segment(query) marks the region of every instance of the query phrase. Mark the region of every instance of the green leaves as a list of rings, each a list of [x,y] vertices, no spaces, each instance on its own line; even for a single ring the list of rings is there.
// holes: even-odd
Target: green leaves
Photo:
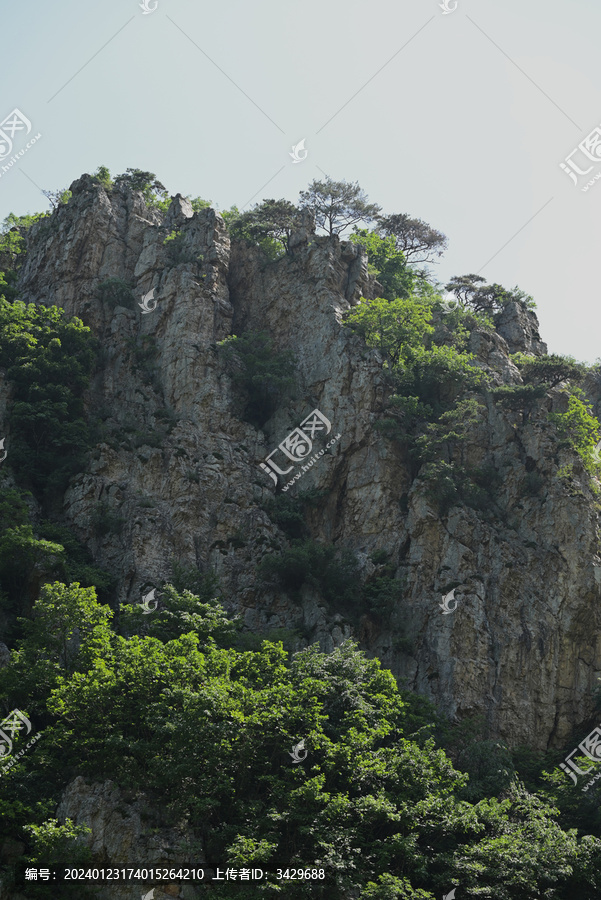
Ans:
[[[351,894],[368,898],[441,896],[453,884],[460,884],[469,898],[484,887],[495,899],[520,900],[545,886],[559,899],[571,897],[572,871],[579,871],[576,883],[587,892],[600,869],[601,847],[594,837],[579,843],[574,832],[561,831],[553,808],[517,783],[504,751],[478,746],[470,749],[466,767],[476,775],[472,803],[464,801],[469,775],[458,772],[432,739],[419,737],[435,718],[430,706],[399,689],[392,674],[349,642],[325,655],[315,645],[289,658],[282,646],[265,641],[259,651],[241,652],[215,643],[227,640],[225,616],[215,606],[169,587],[165,609],[171,614],[155,625],[160,637],[118,637],[109,629],[110,611],[96,602],[93,590],[57,584],[45,586],[25,636],[9,667],[0,670],[0,692],[44,725],[44,737],[36,751],[35,766],[22,762],[0,781],[0,807],[7,822],[28,822],[35,844],[33,860],[44,851],[61,859],[69,850],[76,832],[49,819],[49,800],[78,773],[143,791],[169,816],[186,819],[191,839],[200,841],[210,862],[255,863],[264,868],[308,866],[326,869],[328,882],[311,895],[339,900]],[[303,738],[308,756],[295,766],[288,753]],[[502,790],[505,800],[480,799],[482,792]],[[188,621],[195,631],[168,639]],[[290,883],[287,896],[305,896],[304,891]]]
[[[563,393],[568,394],[567,409],[563,412],[553,412],[548,414],[549,420],[555,424],[559,435],[563,442],[572,449],[580,456],[587,471],[594,473],[598,467],[598,462],[593,452],[599,439],[599,422],[592,413],[592,407],[586,400],[583,392],[577,387]]]
[[[62,309],[18,302],[11,303],[0,296],[0,366],[7,368],[7,376],[13,385],[13,396],[8,415],[11,432],[11,450],[8,465],[41,498],[48,498],[65,487],[69,478],[82,464],[90,444],[89,428],[83,417],[82,396],[95,362],[98,344],[88,328],[77,318],[67,320]]]
[[[239,336],[233,335],[220,342],[219,347],[223,355],[226,368],[239,395],[240,413],[243,419],[261,429],[278,407],[284,398],[292,395],[295,385],[295,360],[293,354],[287,351],[276,351],[271,337],[265,332],[245,332]]]
[[[383,297],[390,301],[400,298],[407,298],[411,294],[415,278],[414,274],[407,264],[407,260],[402,252],[396,248],[394,236],[383,237],[366,229],[358,230],[348,239],[362,246],[367,250],[371,274],[375,275],[383,288]]]

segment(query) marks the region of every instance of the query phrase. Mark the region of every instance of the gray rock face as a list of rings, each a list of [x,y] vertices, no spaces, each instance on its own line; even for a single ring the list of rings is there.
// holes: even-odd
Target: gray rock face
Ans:
[[[77,777],[66,789],[57,811],[57,819],[63,825],[68,818],[77,826],[86,826],[91,830],[84,840],[93,853],[96,864],[118,868],[162,868],[175,869],[188,867],[193,859],[196,865],[203,866],[205,858],[196,851],[193,856],[190,847],[191,836],[184,823],[180,829],[162,826],[157,820],[157,808],[150,805],[142,794],[135,797],[123,794],[111,781],[88,785],[82,777]],[[153,886],[149,883],[147,887],[118,884],[95,888],[94,895],[99,900],[137,900]],[[175,882],[154,889],[154,899],[179,898],[183,900],[197,900],[201,890],[189,884]]]
[[[531,310],[524,309],[519,303],[511,302],[495,318],[495,325],[497,333],[504,338],[509,348],[509,353],[523,352],[539,356],[547,353],[547,346],[540,338],[538,320],[535,313]]]
[[[6,667],[10,661],[10,651],[8,647],[4,643],[0,642],[0,668]]]
[[[299,628],[299,646],[318,641],[329,651],[352,633],[368,651],[455,717],[484,713],[492,736],[538,748],[560,744],[591,712],[601,660],[599,639],[601,560],[596,506],[585,477],[576,491],[557,478],[558,467],[576,459],[556,444],[546,414],[566,402],[558,389],[530,414],[502,409],[489,394],[464,450],[464,465],[480,470],[482,487],[492,489],[471,506],[454,506],[446,517],[439,516],[402,445],[387,439],[374,426],[381,417],[388,392],[378,355],[341,324],[343,315],[362,296],[375,297],[378,286],[367,273],[365,253],[352,243],[316,235],[308,217],[291,240],[291,253],[267,264],[255,248],[232,244],[221,216],[210,208],[194,214],[185,198],[176,197],[167,215],[145,208],[141,195],[125,191],[106,192],[85,175],[72,185],[73,199],[47,222],[33,227],[20,285],[25,301],[60,304],[91,327],[103,347],[103,367],[90,392],[89,406],[102,417],[107,431],[86,472],[74,477],[65,498],[65,515],[98,563],[117,575],[119,602],[139,602],[143,587],[171,579],[173,559],[216,572],[228,603],[256,631],[277,627]],[[256,580],[256,564],[275,546],[285,546],[283,535],[262,508],[276,488],[259,464],[316,408],[331,422],[336,441],[289,490],[323,490],[322,509],[310,513],[313,537],[355,550],[368,573],[374,551],[386,550],[403,585],[403,596],[385,624],[371,615],[336,617],[310,589],[296,602]],[[234,395],[216,344],[232,332],[269,331],[278,349],[294,350],[298,364],[297,398],[280,407],[262,432],[235,417]],[[496,385],[521,383],[509,352],[545,353],[535,314],[514,304],[501,314],[496,333],[474,331],[469,348]],[[133,284],[136,305],[111,309],[97,297],[98,283],[111,276]],[[97,540],[90,522],[100,500],[125,521],[122,532]],[[131,347],[145,337],[154,346],[153,370],[141,368]],[[441,597],[458,584],[455,612],[443,615]],[[152,287],[158,305],[145,315],[137,304]],[[593,378],[586,389],[597,404],[601,390]]]

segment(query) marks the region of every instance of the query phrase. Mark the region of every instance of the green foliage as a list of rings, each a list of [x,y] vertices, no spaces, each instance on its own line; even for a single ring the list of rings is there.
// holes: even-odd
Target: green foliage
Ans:
[[[272,522],[278,526],[286,535],[288,539],[296,539],[307,538],[308,530],[306,523],[306,510],[318,504],[325,492],[311,490],[309,491],[301,491],[296,495],[281,493],[267,499],[262,507],[269,516]]]
[[[308,209],[314,214],[316,226],[326,231],[330,236],[342,234],[348,227],[362,222],[368,223],[375,219],[380,211],[380,207],[376,204],[369,203],[364,191],[359,187],[358,183],[351,183],[344,181],[335,181],[328,177],[323,181],[314,180],[309,186],[307,191],[300,192],[300,207]]]
[[[222,606],[216,598],[202,600],[189,590],[177,590],[172,584],[166,584],[161,588],[157,608],[150,616],[145,614],[140,604],[130,604],[121,608],[120,621],[122,632],[128,636],[141,633],[157,638],[165,643],[186,634],[195,634],[205,645],[209,639],[221,647],[232,646],[236,632],[236,624],[226,616]]]
[[[288,251],[290,235],[299,222],[299,209],[285,199],[275,200],[271,199],[255,205],[252,209],[238,215],[230,220],[229,226],[232,237],[257,244],[272,259],[277,259]]]
[[[10,643],[21,633],[16,617],[28,614],[38,595],[42,584],[56,579],[80,582],[85,588],[94,585],[102,596],[107,599],[114,586],[113,579],[108,573],[93,565],[91,555],[68,528],[46,520],[33,526],[29,518],[29,504],[33,499],[31,495],[11,489],[0,489],[0,606],[5,617],[2,639]]]
[[[20,216],[10,213],[4,220],[0,229],[0,296],[11,302],[18,297],[17,283],[19,271],[25,259],[26,247],[25,236],[28,229],[34,224],[47,217],[51,213],[43,213]]]
[[[101,501],[96,504],[93,509],[91,515],[90,523],[95,535],[99,538],[111,534],[117,535],[121,533],[125,522],[125,519],[112,510],[107,501]]]
[[[218,344],[224,358],[226,368],[232,379],[232,383],[238,394],[240,415],[246,421],[258,428],[262,428],[281,404],[284,399],[292,395],[295,387],[295,360],[293,354],[287,351],[275,351],[271,337],[265,332],[246,332],[238,336],[232,335]]]
[[[315,646],[289,657],[280,645],[264,642],[258,650],[242,652],[218,645],[216,638],[228,624],[216,608],[202,609],[189,597],[169,591],[170,613],[160,626],[180,632],[187,614],[191,631],[174,637],[116,636],[109,627],[110,611],[98,605],[91,590],[57,584],[44,587],[34,618],[9,666],[0,670],[0,694],[10,708],[22,708],[44,732],[41,744],[0,779],[1,838],[25,841],[27,863],[63,862],[66,851],[81,852],[71,822],[60,828],[52,817],[61,790],[78,775],[144,792],[173,823],[184,821],[192,839],[201,843],[208,859],[248,865],[325,868],[327,882],[312,884],[310,896],[339,900],[349,897],[437,899],[455,883],[470,897],[486,892],[499,900],[518,900],[545,894],[562,900],[596,893],[601,863],[601,841],[561,829],[555,808],[543,795],[530,794],[515,776],[515,766],[502,745],[463,740],[452,752],[469,774],[459,771],[428,734],[435,718],[430,706],[399,687],[391,674],[348,642],[326,655]],[[247,889],[240,884],[218,888],[219,896],[248,899],[273,893],[273,877],[268,884]],[[302,765],[292,765],[288,753],[302,737],[308,754]],[[285,896],[308,897],[305,885],[288,883]]]
[[[22,619],[24,637],[19,643],[19,648],[13,652],[10,669],[5,675],[6,687],[18,701],[18,707],[39,714],[50,691],[62,682],[64,676],[89,670],[98,656],[108,653],[114,637],[109,624],[113,614],[108,607],[97,603],[94,587],[83,588],[76,583],[67,586],[59,582],[44,584],[33,608],[33,619]]]
[[[516,286],[509,290],[498,284],[487,285],[484,277],[474,274],[469,274],[464,276],[454,276],[446,286],[446,290],[455,294],[457,300],[462,307],[470,309],[477,313],[482,313],[493,315],[503,310],[511,302],[519,303],[525,310],[535,309],[536,305],[532,298]]]
[[[220,211],[220,214],[228,228],[230,227],[241,214],[237,206],[233,205],[230,209]]]
[[[440,346],[434,345],[429,349],[421,348],[411,349],[405,369],[397,368],[396,377],[397,390],[405,396],[417,397],[421,404],[432,409],[435,417],[450,409],[458,396],[462,393],[479,390],[486,382],[486,377],[481,369],[471,364],[473,358],[471,354],[461,353],[449,346]]]
[[[496,494],[502,482],[501,474],[491,465],[476,467],[463,465],[458,461],[450,461],[443,459],[436,459],[425,463],[419,473],[425,487],[425,495],[436,503],[440,516],[446,516],[452,507],[460,503],[489,515],[494,507]]]
[[[60,206],[68,203],[72,196],[72,192],[70,190],[63,188],[64,189],[50,190],[46,190],[42,191],[52,205],[53,209],[58,209]]]
[[[32,867],[45,868],[52,866],[62,866],[71,868],[90,867],[92,856],[89,847],[81,841],[87,835],[91,833],[91,829],[86,825],[75,826],[71,819],[67,819],[64,825],[60,825],[57,819],[50,819],[40,824],[26,826],[25,831],[31,838],[31,854],[28,862]],[[54,899],[56,895],[56,887],[52,883],[41,882],[27,882],[27,890],[32,900]],[[66,882],[61,887],[61,896],[66,899],[90,896],[86,889],[83,894],[79,885]]]
[[[160,209],[166,211],[171,202],[167,191],[160,181],[158,181],[154,173],[148,172],[135,168],[128,168],[124,174],[118,175],[115,179],[114,183],[116,188],[125,187],[133,191],[137,191],[141,192],[147,205],[151,207]]]
[[[358,230],[348,239],[364,247],[368,254],[368,264],[370,268],[370,274],[375,275],[383,288],[382,296],[390,301],[400,298],[408,298],[412,292],[415,278],[413,273],[408,267],[404,254],[396,248],[393,236],[382,237],[375,232],[371,232],[366,229]]]
[[[420,474],[426,485],[426,495],[437,503],[440,515],[445,517],[451,508],[459,499],[457,468],[454,464],[441,460],[424,464]]]
[[[433,308],[443,314],[442,323],[449,332],[453,345],[458,349],[465,349],[466,340],[471,332],[478,328],[490,331],[494,329],[493,316],[486,312],[476,312],[470,308],[464,307],[455,301],[443,301],[442,297],[438,295],[434,297]]]
[[[77,582],[83,587],[94,587],[101,601],[107,603],[115,585],[115,579],[113,575],[94,564],[92,555],[88,549],[80,542],[69,528],[56,522],[42,521],[39,527],[40,538],[61,546],[64,552],[60,555],[58,569],[58,579],[67,583]]]
[[[385,217],[379,216],[377,230],[382,234],[393,239],[396,247],[412,265],[433,262],[435,257],[440,257],[447,248],[447,239],[445,235],[433,228],[421,219],[413,218],[406,214],[394,214]]]
[[[586,366],[575,361],[573,357],[556,355],[546,355],[539,357],[533,357],[522,354],[516,354],[511,358],[519,368],[524,381],[528,385],[547,385],[552,388],[564,381],[580,382],[586,373]]]
[[[523,385],[503,385],[498,387],[492,388],[491,393],[495,402],[502,407],[513,410],[523,410],[544,397],[546,393],[546,389],[544,385],[538,384],[527,384]]]
[[[108,303],[111,308],[118,306],[122,306],[129,309],[135,308],[135,296],[133,292],[131,284],[118,277],[111,277],[99,283],[96,290],[98,298],[103,302]]]
[[[82,395],[87,386],[96,358],[98,342],[78,318],[67,320],[63,310],[56,307],[26,305],[20,301],[10,303],[0,297],[0,366],[7,368],[7,377],[13,387],[12,404],[9,409],[8,420],[11,432],[10,466],[15,474],[41,499],[50,499],[62,491],[73,473],[80,470],[91,442],[90,429],[84,418]]]
[[[173,266],[185,263],[203,264],[203,254],[195,254],[186,248],[186,235],[181,231],[174,229],[169,234],[163,242],[167,249],[167,258],[169,266]]]
[[[207,201],[200,197],[192,198],[188,196],[187,198],[190,202],[192,206],[194,213],[199,212],[207,208],[211,208],[212,204],[211,201]]]
[[[361,583],[359,562],[355,554],[347,548],[339,550],[332,545],[318,543],[309,538],[292,540],[291,545],[280,554],[272,554],[263,558],[258,568],[259,577],[265,581],[275,583],[294,598],[298,599],[302,588],[306,585],[319,592],[320,596],[334,609],[345,613],[353,619],[366,612],[383,622],[388,620],[396,602],[401,599],[402,589],[401,582],[393,577],[394,570],[393,566],[386,566],[365,584]]]
[[[561,393],[567,394],[567,409],[563,412],[548,413],[548,418],[556,427],[562,443],[570,448],[579,455],[586,470],[590,473],[596,473],[598,465],[594,452],[596,445],[599,440],[599,422],[593,414],[591,405],[586,400],[583,392],[578,388],[573,388],[569,391],[565,390]]]
[[[473,397],[461,399],[451,410],[441,414],[437,421],[427,424],[426,432],[414,441],[421,461],[432,461],[439,457],[442,449],[446,448],[448,459],[452,458],[456,447],[462,449],[469,435],[474,429],[482,415],[482,405]]]
[[[113,181],[111,177],[109,169],[105,166],[99,166],[95,173],[91,177],[101,185],[106,190],[110,190],[113,186]]]
[[[404,370],[409,364],[411,353],[419,351],[423,346],[426,336],[433,334],[434,328],[430,325],[431,307],[427,302],[416,298],[396,299],[390,302],[383,298],[372,300],[361,298],[360,303],[345,315],[345,324],[364,337],[368,346],[377,348],[382,353],[386,367]]]
[[[182,592],[186,590],[196,595],[200,600],[207,602],[211,599],[220,595],[221,591],[218,579],[214,572],[203,573],[197,566],[182,563],[175,559],[172,562],[172,574],[171,583],[177,592]]]
[[[41,581],[48,580],[52,577],[59,577],[64,567],[64,548],[59,544],[34,537],[32,526],[28,523],[5,529],[0,538],[0,584],[3,598],[2,606],[9,615],[23,615],[28,612],[33,602]],[[12,636],[13,629],[8,629],[8,636]]]
[[[319,591],[326,601],[340,607],[355,606],[359,601],[361,592],[358,580],[359,566],[355,556],[348,548],[338,552],[334,546],[317,543],[310,539],[302,540],[297,539],[280,555],[271,554],[263,559],[258,568],[259,576],[267,581],[273,580],[293,597],[298,597],[303,586],[307,585]]]

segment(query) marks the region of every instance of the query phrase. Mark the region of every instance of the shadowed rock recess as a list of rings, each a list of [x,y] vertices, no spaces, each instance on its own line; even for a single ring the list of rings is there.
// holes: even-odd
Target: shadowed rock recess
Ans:
[[[429,698],[452,723],[480,715],[489,739],[538,751],[564,747],[574,734],[593,723],[601,659],[601,566],[597,485],[575,451],[561,442],[548,414],[566,410],[564,384],[549,385],[539,400],[521,408],[496,402],[494,389],[524,383],[513,354],[546,355],[535,312],[516,302],[506,305],[491,328],[473,327],[466,347],[489,380],[479,394],[479,414],[460,447],[447,444],[447,456],[480,473],[486,502],[439,505],[408,445],[379,427],[389,414],[391,389],[381,354],[345,323],[344,314],[380,294],[363,249],[353,242],[317,235],[309,215],[290,239],[288,253],[273,261],[248,242],[232,240],[222,216],[210,207],[194,213],[188,200],[177,194],[166,213],[147,207],[141,194],[127,189],[107,190],[86,174],[71,185],[71,199],[25,233],[26,259],[19,272],[18,299],[38,305],[57,305],[89,326],[100,343],[99,363],[84,397],[85,412],[97,422],[97,437],[84,468],[70,478],[60,515],[99,566],[113,577],[110,605],[116,610],[175,580],[174,565],[216,575],[222,605],[250,631],[265,636],[284,628],[292,651],[317,643],[328,654],[350,637],[408,688]],[[293,535],[282,530],[272,512],[282,497],[297,499],[305,538],[355,554],[357,583],[368,586],[385,571],[398,587],[385,612],[325,595],[316,581],[301,577],[297,585],[259,574],[262,559],[290,548]],[[177,860],[185,822],[136,847],[144,827],[143,797],[120,799],[115,784],[76,777],[62,799],[58,819],[93,826],[94,852],[121,863],[164,859],[165,846]],[[268,332],[275,349],[295,355],[294,389],[260,428],[244,420],[235,383],[219,342],[249,332]],[[281,488],[302,469],[302,459],[275,483],[259,464],[316,409],[332,425],[329,434],[315,433],[311,457],[339,436],[285,493]],[[102,301],[98,287],[110,277],[131,286],[131,303]],[[601,378],[591,369],[581,386],[596,415],[601,409]],[[95,889],[97,897],[138,898],[145,890],[124,887]],[[154,896],[197,897],[192,888],[164,889]],[[138,304],[152,289],[157,308],[145,315]],[[98,508],[120,525],[97,530]],[[455,588],[453,613],[443,615],[441,599]],[[10,395],[4,381],[0,406],[4,411]],[[558,477],[560,466],[571,466],[571,478]],[[273,458],[283,469],[286,458],[279,450]],[[444,314],[433,321],[444,330]]]

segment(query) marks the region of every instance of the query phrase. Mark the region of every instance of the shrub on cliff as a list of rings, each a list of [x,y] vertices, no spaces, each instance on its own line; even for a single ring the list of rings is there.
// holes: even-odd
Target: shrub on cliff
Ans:
[[[408,267],[406,258],[402,252],[396,249],[395,242],[392,236],[383,237],[366,229],[361,229],[352,234],[348,240],[364,247],[368,255],[368,267],[370,274],[374,275],[382,286],[382,296],[390,301],[400,298],[406,298],[410,296],[414,285],[415,275],[412,270]]]
[[[369,223],[379,215],[380,208],[377,204],[369,203],[365,193],[356,182],[336,181],[328,177],[323,181],[313,180],[306,191],[300,192],[300,207],[308,209],[312,212],[317,227],[321,228],[331,236],[340,234],[348,228],[361,222]]]
[[[63,491],[72,473],[80,470],[91,442],[89,426],[86,421],[82,397],[95,363],[98,343],[89,330],[76,316],[69,321],[62,309],[8,301],[0,296],[0,366],[7,369],[7,378],[12,384],[13,392],[8,414],[10,429],[10,451],[8,463],[17,477],[41,499],[48,500]]]
[[[238,396],[239,413],[243,419],[258,428],[262,428],[286,397],[292,396],[295,385],[295,362],[293,354],[287,351],[276,351],[271,337],[265,332],[245,332],[239,336],[233,335],[218,343],[224,362]]]
[[[232,237],[255,243],[271,258],[276,259],[288,251],[290,235],[299,222],[300,214],[298,208],[285,199],[276,200],[270,199],[256,205],[252,209],[233,217],[230,221],[229,228]]]

